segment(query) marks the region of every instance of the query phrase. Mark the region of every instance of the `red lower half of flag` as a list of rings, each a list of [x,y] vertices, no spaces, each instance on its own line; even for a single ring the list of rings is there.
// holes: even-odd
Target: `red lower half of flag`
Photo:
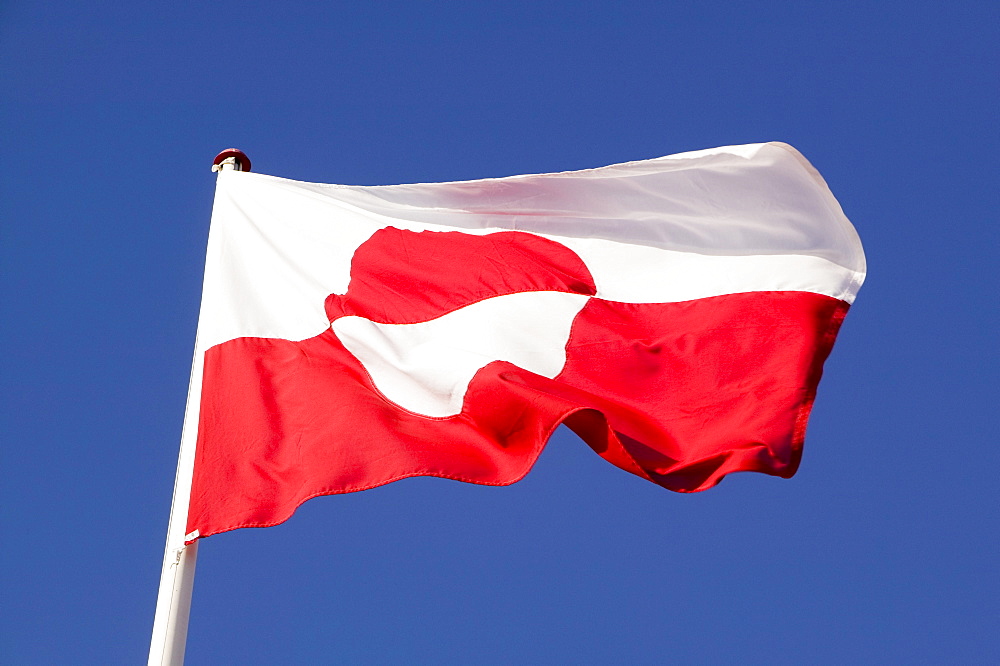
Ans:
[[[213,347],[206,354],[198,438],[187,531],[206,536],[238,528],[274,525],[286,521],[301,503],[315,496],[363,490],[411,476],[429,475],[488,485],[513,484],[528,472],[555,428],[564,422],[602,457],[623,469],[677,492],[706,490],[731,472],[755,471],[789,478],[798,467],[807,420],[824,363],[848,306],[844,301],[806,292],[751,292],[669,304],[626,304],[591,298],[573,321],[563,371],[552,380],[499,360],[480,368],[469,385],[460,415],[433,418],[405,410],[382,395],[361,363],[343,346],[332,330],[303,341],[241,337]]]

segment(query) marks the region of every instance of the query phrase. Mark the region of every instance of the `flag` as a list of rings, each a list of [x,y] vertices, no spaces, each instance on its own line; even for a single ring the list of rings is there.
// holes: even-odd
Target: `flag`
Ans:
[[[188,420],[196,425],[186,540],[230,530],[279,524],[311,497],[362,490],[419,474],[489,485],[513,484],[528,472],[555,428],[564,423],[611,464],[676,492],[707,490],[729,473],[750,470],[790,478],[799,465],[805,429],[823,366],[839,327],[865,276],[865,259],[858,236],[820,175],[796,150],[782,143],[719,148],[580,171],[447,183],[364,187],[307,183],[239,171],[220,172],[212,220]]]

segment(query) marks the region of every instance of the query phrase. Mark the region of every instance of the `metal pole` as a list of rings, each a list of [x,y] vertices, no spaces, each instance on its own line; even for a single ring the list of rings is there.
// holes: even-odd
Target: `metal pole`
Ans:
[[[197,539],[197,534],[185,535],[193,472],[203,368],[203,355],[196,338],[195,351],[190,380],[165,548],[148,662],[148,666],[183,666],[197,555],[198,541],[185,545],[186,538]],[[230,149],[218,154],[213,165],[212,171],[233,170],[249,171],[250,162],[241,151]]]

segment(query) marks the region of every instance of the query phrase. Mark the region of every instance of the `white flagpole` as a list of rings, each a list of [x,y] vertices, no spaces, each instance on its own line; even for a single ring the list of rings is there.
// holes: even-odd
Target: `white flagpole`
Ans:
[[[193,472],[203,366],[202,355],[196,338],[195,351],[190,380],[165,548],[148,662],[148,666],[179,666],[183,665],[197,556],[197,540],[185,547],[187,517]],[[231,170],[249,171],[250,163],[245,154],[235,148],[222,151],[215,159],[212,171]]]

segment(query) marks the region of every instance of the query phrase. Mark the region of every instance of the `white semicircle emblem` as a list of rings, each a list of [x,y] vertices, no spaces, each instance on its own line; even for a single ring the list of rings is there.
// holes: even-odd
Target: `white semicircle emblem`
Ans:
[[[341,342],[364,366],[378,390],[387,398],[406,410],[432,417],[448,417],[461,413],[465,394],[477,370],[494,361],[506,361],[526,370],[550,378],[559,374],[566,363],[566,346],[574,320],[589,299],[588,295],[551,291],[531,291],[498,296],[479,301],[426,322],[401,324],[376,323],[359,316],[340,317],[332,322],[331,328]]]

